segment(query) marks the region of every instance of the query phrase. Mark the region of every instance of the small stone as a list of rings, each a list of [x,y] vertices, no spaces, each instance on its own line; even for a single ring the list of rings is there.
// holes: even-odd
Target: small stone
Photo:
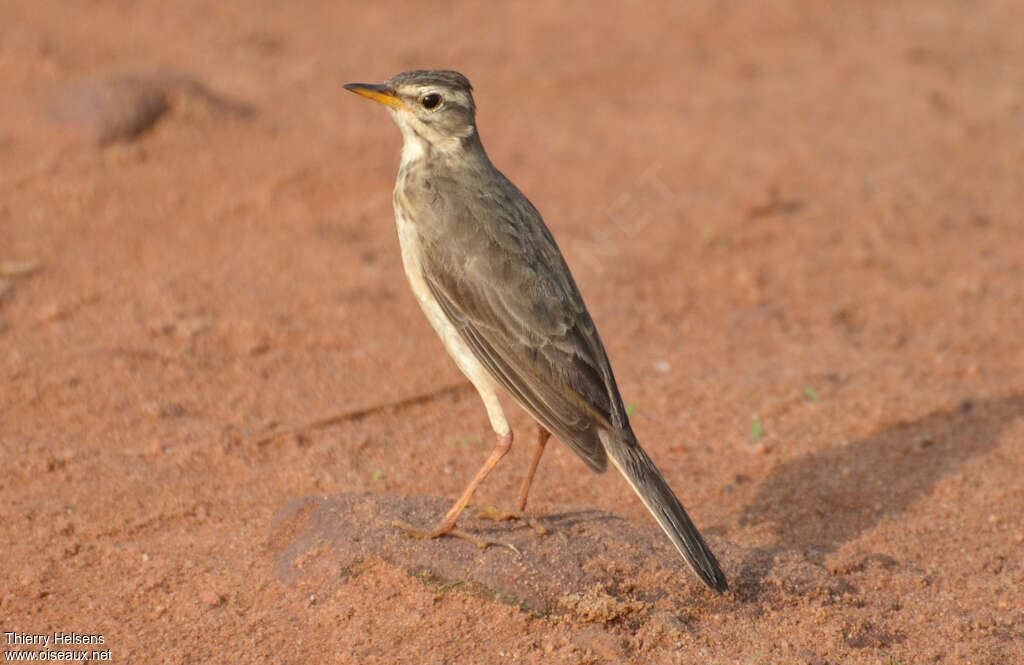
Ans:
[[[200,595],[200,602],[205,606],[211,608],[217,608],[225,602],[225,598],[212,589],[205,589]]]

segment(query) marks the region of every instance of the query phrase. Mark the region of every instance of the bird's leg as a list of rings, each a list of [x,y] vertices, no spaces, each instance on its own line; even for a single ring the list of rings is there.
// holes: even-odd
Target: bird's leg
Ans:
[[[538,423],[538,434],[535,452],[520,490],[518,501],[518,508],[519,512],[525,511],[529,494],[535,474],[538,468],[548,440],[550,436],[550,432]]]
[[[516,551],[514,547],[509,544],[484,540],[473,535],[457,529],[457,522],[460,515],[468,504],[474,492],[500,460],[511,448],[513,437],[511,430],[506,433],[497,435],[495,446],[487,460],[466,488],[461,496],[444,517],[433,532],[422,532],[402,522],[396,520],[392,522],[393,526],[402,529],[414,537],[427,538],[435,538],[448,535],[460,538],[473,543],[482,548],[495,544],[505,545]]]
[[[520,519],[527,523],[536,533],[543,535],[548,532],[547,528],[528,517],[525,513],[529,492],[536,472],[550,435],[549,431],[538,423],[538,434],[535,452],[520,490],[518,500],[518,511],[500,513],[493,509],[480,514],[479,516],[500,521]]]
[[[459,500],[455,503],[442,520],[436,531],[440,534],[449,533],[456,528],[457,521],[461,513],[468,504],[474,492],[500,460],[511,448],[513,436],[510,430],[507,434],[497,435],[495,446],[490,456],[467,487]]]

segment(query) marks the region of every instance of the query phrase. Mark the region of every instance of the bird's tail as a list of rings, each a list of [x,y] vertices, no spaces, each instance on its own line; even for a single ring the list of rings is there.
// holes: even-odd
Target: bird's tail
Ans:
[[[687,514],[684,508],[644,450],[630,437],[627,441],[615,433],[603,431],[599,435],[610,458],[671,540],[693,572],[710,588],[723,593],[728,587],[725,576],[703,538]]]

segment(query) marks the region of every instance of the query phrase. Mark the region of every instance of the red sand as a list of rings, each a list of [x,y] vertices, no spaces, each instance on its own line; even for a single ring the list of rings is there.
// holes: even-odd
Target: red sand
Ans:
[[[113,661],[125,663],[1024,663],[1024,263],[1024,5],[1006,2],[624,4],[618,11],[583,2],[517,9],[482,4],[365,6],[336,3],[20,2],[0,8],[0,273],[0,539],[0,633],[101,635]],[[401,273],[390,202],[400,138],[384,111],[342,90],[342,82],[379,80],[413,67],[456,67],[475,83],[482,137],[493,159],[541,209],[565,253],[603,335],[639,436],[721,555],[734,591],[716,597],[680,567],[661,570],[614,553],[631,542],[652,542],[651,561],[665,553],[648,515],[619,477],[591,475],[563,445],[550,446],[530,505],[538,516],[615,513],[637,529],[634,541],[596,519],[565,530],[568,539],[607,527],[608,552],[562,580],[557,612],[525,612],[470,585],[427,579],[372,555],[344,572],[331,550],[307,550],[295,576],[282,575],[279,550],[306,526],[273,527],[294,500],[368,493],[385,501],[419,494],[452,500],[486,456],[490,438],[483,410],[425,323]],[[99,147],[88,116],[57,126],[51,105],[74,82],[171,68],[258,110],[247,119],[190,88],[161,89],[167,109],[149,130]],[[513,411],[520,443],[481,490],[474,505],[508,507],[529,457],[527,416]],[[424,544],[487,577],[489,556],[455,540]],[[301,425],[351,412],[362,415],[302,432]],[[518,534],[543,553],[555,535]]]

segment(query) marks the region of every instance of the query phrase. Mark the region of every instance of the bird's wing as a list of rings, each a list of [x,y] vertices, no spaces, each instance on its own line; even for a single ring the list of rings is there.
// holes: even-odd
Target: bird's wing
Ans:
[[[476,356],[508,392],[542,424],[572,448],[593,470],[602,471],[606,468],[606,454],[597,430],[620,430],[629,426],[608,360],[595,327],[562,256],[540,216],[526,198],[514,188],[493,193],[460,210],[450,208],[445,212],[464,216],[455,223],[444,224],[447,231],[422,247],[421,257],[425,282],[441,307]],[[497,219],[479,220],[482,214],[497,215]]]

